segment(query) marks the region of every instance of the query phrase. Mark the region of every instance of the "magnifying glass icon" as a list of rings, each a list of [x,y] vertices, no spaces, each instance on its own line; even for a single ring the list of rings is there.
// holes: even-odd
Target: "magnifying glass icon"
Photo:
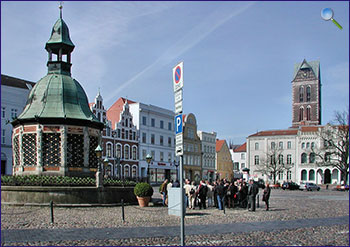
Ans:
[[[324,8],[323,10],[322,8],[321,15],[322,19],[327,20],[325,21],[332,20],[333,23],[340,29],[342,29],[342,26],[335,20],[333,18],[334,13],[332,9],[330,8]]]

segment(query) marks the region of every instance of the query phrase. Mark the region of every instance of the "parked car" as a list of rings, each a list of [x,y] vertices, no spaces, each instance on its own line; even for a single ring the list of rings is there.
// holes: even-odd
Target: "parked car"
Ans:
[[[286,189],[293,190],[297,190],[299,189],[299,185],[294,182],[284,182],[282,185],[282,189],[284,190]]]
[[[305,182],[307,183],[300,183],[299,189],[302,190],[310,191],[315,190],[319,191],[320,189],[320,187],[313,183]]]
[[[336,190],[340,191],[344,191],[349,190],[349,185],[341,184],[343,185],[338,185],[336,186]]]

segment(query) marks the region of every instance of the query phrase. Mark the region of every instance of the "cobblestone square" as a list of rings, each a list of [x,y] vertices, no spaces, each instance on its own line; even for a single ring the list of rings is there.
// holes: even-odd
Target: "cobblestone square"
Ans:
[[[349,193],[322,189],[318,192],[294,191],[285,191],[277,189],[272,191],[270,202],[271,210],[266,212],[260,195],[260,206],[255,213],[240,208],[226,209],[225,213],[214,208],[200,209],[188,211],[185,219],[186,245],[231,245],[235,246],[244,245],[261,245],[266,246],[289,245],[302,246],[349,245]],[[122,222],[122,212],[121,207],[54,207],[54,224],[50,224],[50,207],[13,206],[2,205],[1,218],[1,241],[3,246],[33,245],[48,246],[73,245],[77,246],[96,245],[102,246],[121,245],[180,245],[180,218],[176,216],[169,216],[166,207],[156,206],[141,208],[136,205],[129,205],[125,207],[125,223]],[[154,197],[158,197],[156,192]]]

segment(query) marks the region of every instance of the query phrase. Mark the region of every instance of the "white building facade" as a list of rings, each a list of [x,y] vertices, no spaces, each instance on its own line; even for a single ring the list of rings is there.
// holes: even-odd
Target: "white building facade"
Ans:
[[[139,102],[130,103],[129,107],[130,111],[133,116],[133,123],[137,128],[139,135],[139,172],[140,176],[146,178],[148,173],[146,172],[149,166],[149,170],[150,182],[154,184],[161,184],[166,178],[176,181],[178,174],[178,162],[176,161],[175,150],[174,114],[174,112],[170,110],[151,105],[144,104]],[[149,165],[146,160],[147,153],[152,156],[152,160]]]
[[[197,133],[201,141],[202,163],[202,178],[206,180],[213,181],[215,181],[216,177],[216,154],[215,150],[216,146],[216,139],[217,133],[215,132],[210,132],[210,133],[202,131],[197,131]]]
[[[233,169],[235,178],[236,178],[240,177],[243,173],[243,169],[246,168],[247,160],[246,143],[243,144],[233,149],[230,149],[232,159],[233,163]]]
[[[1,174],[9,175],[13,174],[12,169],[12,126],[10,122],[18,116],[23,110],[26,104],[27,99],[30,91],[35,84],[35,83],[23,80],[5,75],[1,75]]]
[[[282,183],[285,181],[293,181],[297,183],[306,182],[310,182],[318,184],[340,184],[341,178],[340,170],[331,166],[320,166],[320,160],[314,152],[314,150],[322,150],[324,144],[321,141],[319,134],[320,129],[324,126],[302,126],[297,129],[293,129],[266,131],[262,131],[252,135],[247,138],[247,163],[250,170],[250,175],[256,178],[261,178],[267,181],[273,182],[272,177],[261,173],[259,171],[266,161],[268,159],[267,156],[272,154],[274,150],[278,150],[278,159],[291,169],[287,169],[283,172],[278,173],[276,179],[276,183]]]

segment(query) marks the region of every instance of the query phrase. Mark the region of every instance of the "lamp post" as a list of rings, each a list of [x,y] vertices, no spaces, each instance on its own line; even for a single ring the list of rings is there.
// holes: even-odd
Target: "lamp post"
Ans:
[[[147,154],[146,159],[147,165],[148,163],[147,172],[147,183],[150,183],[149,174],[149,167],[150,163],[152,160],[152,156],[149,154]]]
[[[178,164],[174,158],[174,164],[176,168],[176,180],[178,180],[178,170],[179,162]]]
[[[96,181],[96,187],[99,188],[103,187],[103,174],[101,164],[102,148],[99,144],[95,150],[95,151],[97,158],[98,164],[97,164]]]
[[[105,157],[104,161],[103,159],[104,170],[104,174],[106,177],[107,173],[107,166],[109,162],[109,161],[107,157]]]

